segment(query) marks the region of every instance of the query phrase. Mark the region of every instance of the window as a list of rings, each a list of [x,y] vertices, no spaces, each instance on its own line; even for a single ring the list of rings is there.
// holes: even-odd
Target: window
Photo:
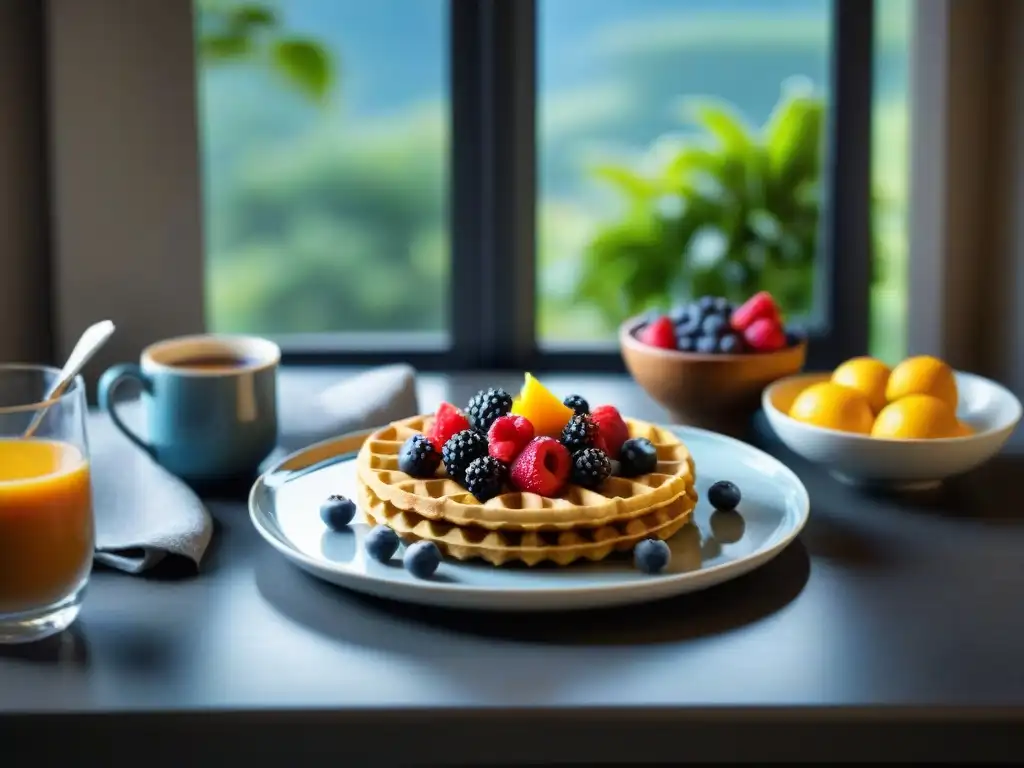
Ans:
[[[374,332],[373,344],[398,336],[407,345],[441,345],[447,333],[450,271],[447,215],[449,136],[447,7],[443,0],[294,0],[278,4],[197,0],[198,65],[206,239],[206,300],[208,324],[214,331],[278,335],[296,342],[316,334],[339,333],[352,345]]]
[[[899,12],[910,0],[878,0],[877,25],[869,2],[846,0],[353,0],[196,0],[204,191],[206,318],[212,329],[278,335],[291,358],[357,362],[396,358],[445,367],[619,367],[614,331],[628,315],[695,293],[743,296],[767,287],[813,331],[812,358],[825,361],[862,352],[867,341],[870,289],[873,328],[899,321],[899,258],[906,251],[902,204],[886,197],[885,221],[874,228],[889,250],[871,249],[870,156],[872,46],[875,50],[875,136],[888,151],[873,175],[901,166],[899,142],[891,141],[900,95]],[[869,287],[871,251],[895,265]]]
[[[629,315],[703,294],[725,295],[738,302],[760,289],[770,289],[790,316],[807,318],[814,312],[819,264],[819,204],[830,47],[830,3],[825,0],[786,2],[758,0],[539,0],[539,74],[538,331],[542,343],[613,340],[617,325]]]
[[[911,0],[876,0],[874,97],[872,107],[872,169],[874,267],[871,288],[870,353],[894,365],[905,356],[907,348],[908,254],[909,249],[908,218],[909,152],[909,40],[913,6]]]

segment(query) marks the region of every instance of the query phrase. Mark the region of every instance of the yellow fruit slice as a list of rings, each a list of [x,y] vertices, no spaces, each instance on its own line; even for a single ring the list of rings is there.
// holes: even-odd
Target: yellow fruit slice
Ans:
[[[944,401],[955,411],[958,403],[957,387],[953,372],[949,365],[937,358],[930,356],[916,356],[905,359],[891,371],[886,390],[886,399],[891,403],[911,395],[929,395]]]
[[[969,425],[962,421],[958,421],[956,433],[953,435],[956,437],[968,437],[974,434],[973,428]]]
[[[530,374],[526,373],[524,385],[518,397],[513,399],[512,413],[527,418],[534,427],[535,435],[557,437],[574,414],[573,410],[567,406]]]
[[[957,436],[960,428],[954,411],[945,401],[930,395],[911,395],[891,403],[882,410],[876,419],[871,432],[872,437],[892,439],[926,439],[947,438]]]
[[[829,381],[815,384],[802,391],[793,402],[789,414],[794,419],[820,427],[866,435],[870,433],[874,419],[868,400],[862,393],[839,384]]]
[[[857,357],[846,361],[834,370],[831,381],[861,392],[867,399],[872,410],[876,415],[887,405],[886,390],[890,374],[890,368],[879,360],[869,357]]]

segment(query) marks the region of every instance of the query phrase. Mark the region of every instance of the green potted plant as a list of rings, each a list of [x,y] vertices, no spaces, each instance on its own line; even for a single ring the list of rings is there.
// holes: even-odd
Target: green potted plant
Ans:
[[[807,93],[785,92],[763,128],[751,128],[729,104],[705,98],[686,101],[683,112],[697,130],[680,138],[664,137],[655,142],[642,169],[612,163],[593,169],[596,176],[616,188],[623,204],[621,214],[598,229],[585,250],[576,299],[597,308],[610,327],[643,310],[704,294],[722,295],[739,302],[757,290],[768,289],[791,316],[809,311],[813,295],[813,266],[818,235],[824,112],[823,100]]]

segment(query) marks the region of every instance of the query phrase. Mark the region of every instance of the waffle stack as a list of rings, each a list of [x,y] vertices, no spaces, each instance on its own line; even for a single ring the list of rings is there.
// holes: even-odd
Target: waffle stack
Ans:
[[[581,559],[597,561],[616,551],[626,551],[643,538],[667,539],[689,522],[696,500],[693,459],[685,446],[674,434],[642,421],[626,420],[631,437],[645,437],[655,445],[659,459],[655,472],[635,478],[609,477],[596,491],[569,484],[558,497],[549,498],[526,492],[506,492],[481,504],[466,489],[446,476],[442,467],[435,478],[414,478],[398,470],[398,452],[408,436],[429,430],[431,416],[419,416],[390,424],[369,436],[359,452],[357,463],[361,506],[366,515],[376,523],[388,525],[405,541],[430,540],[447,556],[460,560],[481,559],[498,566],[519,561],[531,566],[547,561],[564,566]]]

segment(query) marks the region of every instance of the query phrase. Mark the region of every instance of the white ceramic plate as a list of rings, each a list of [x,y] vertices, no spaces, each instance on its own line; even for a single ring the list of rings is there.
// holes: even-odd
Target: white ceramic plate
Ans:
[[[251,522],[265,539],[291,561],[314,576],[343,587],[382,598],[452,608],[507,610],[561,610],[603,607],[643,602],[700,590],[743,575],[769,561],[786,547],[805,525],[809,510],[808,492],[793,472],[771,456],[739,441],[697,428],[672,428],[686,442],[696,461],[699,500],[693,525],[688,525],[669,540],[673,559],[664,573],[647,576],[633,567],[631,554],[617,554],[599,563],[581,563],[566,567],[546,566],[497,568],[484,563],[444,560],[433,577],[425,580],[414,577],[402,567],[402,548],[387,565],[376,562],[366,555],[361,544],[368,527],[360,512],[348,531],[332,532],[320,521],[319,506],[330,493],[357,498],[354,456],[368,432],[345,436],[313,445],[286,458],[258,479],[250,494]],[[724,478],[738,485],[744,498],[737,512],[713,512],[705,498],[709,485]]]

